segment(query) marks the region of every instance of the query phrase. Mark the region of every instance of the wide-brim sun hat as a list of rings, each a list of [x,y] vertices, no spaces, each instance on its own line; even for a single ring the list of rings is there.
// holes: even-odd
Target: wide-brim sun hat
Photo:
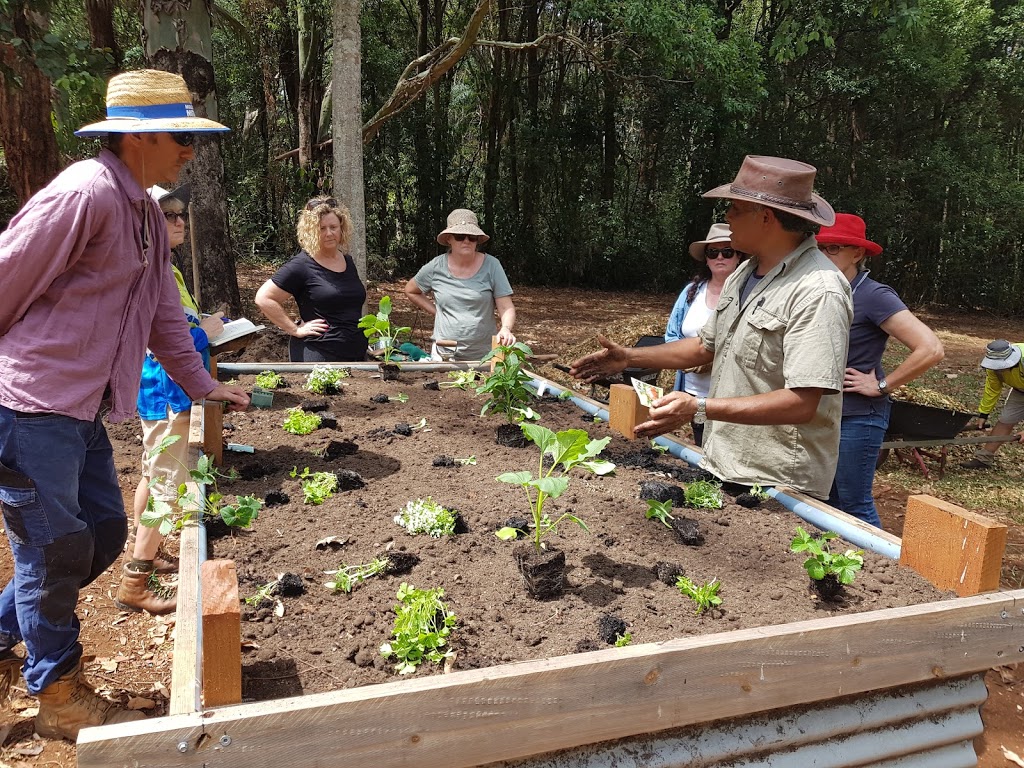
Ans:
[[[866,238],[866,226],[864,220],[858,216],[846,213],[836,213],[836,220],[834,225],[829,227],[823,227],[816,236],[817,243],[824,245],[829,244],[862,247],[868,256],[876,256],[882,253],[882,247]]]
[[[190,200],[190,184],[186,183],[172,190],[168,190],[157,185],[152,186],[150,190],[150,194],[157,202],[161,204],[166,200],[173,199],[178,201],[187,207]]]
[[[769,156],[747,155],[732,183],[719,186],[703,194],[704,198],[718,198],[749,201],[786,212],[824,226],[832,226],[835,222],[835,212],[831,205],[819,195],[812,191],[817,169],[809,164],[789,159]]]
[[[990,370],[1004,370],[1016,366],[1021,360],[1022,355],[1020,347],[1002,339],[991,341],[986,347],[985,355],[981,363],[981,367]]]
[[[695,261],[702,262],[706,262],[705,251],[705,247],[710,244],[727,242],[731,242],[731,230],[728,224],[722,223],[716,223],[711,226],[705,239],[694,242],[690,244],[688,249],[690,255]]]
[[[196,116],[189,91],[183,78],[179,74],[158,70],[135,70],[114,75],[109,81],[106,97],[106,119],[83,127],[75,132],[76,136],[87,138],[113,133],[195,132],[219,132],[230,131],[228,127],[209,119]]]
[[[479,226],[476,214],[468,209],[456,209],[450,213],[447,219],[447,228],[437,235],[437,242],[442,245],[448,246],[448,235],[457,234],[476,235],[480,244],[490,239]]]

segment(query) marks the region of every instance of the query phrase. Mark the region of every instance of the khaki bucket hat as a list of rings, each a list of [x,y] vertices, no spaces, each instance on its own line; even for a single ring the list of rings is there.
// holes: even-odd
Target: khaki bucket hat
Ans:
[[[485,242],[491,238],[479,227],[477,215],[469,209],[456,209],[450,213],[447,219],[447,226],[436,238],[438,243],[445,246],[449,245],[447,236],[451,234],[477,235],[479,243]]]

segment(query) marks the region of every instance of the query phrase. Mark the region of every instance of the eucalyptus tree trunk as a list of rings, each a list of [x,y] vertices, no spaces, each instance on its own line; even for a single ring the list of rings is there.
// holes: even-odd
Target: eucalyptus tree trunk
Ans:
[[[298,155],[300,168],[307,168],[312,161],[315,153],[315,144],[319,122],[320,95],[323,86],[320,81],[321,59],[323,48],[323,21],[315,5],[308,0],[300,0],[297,6],[298,62],[299,73],[297,114],[298,130]]]
[[[360,0],[334,0],[333,16],[332,97],[333,121],[334,195],[349,208],[353,225],[353,234],[349,249],[361,278],[365,284],[367,277],[365,209],[363,175],[363,152],[361,100],[361,53]]]
[[[116,0],[85,0],[85,7],[91,45],[95,48],[110,50],[114,63],[115,70],[121,70],[123,55],[116,38],[113,21],[113,12]]]
[[[232,242],[229,230],[223,160],[220,147],[221,133],[199,133],[194,144],[195,158],[185,168],[179,183],[189,182],[191,186],[192,217],[190,221],[194,234],[200,271],[200,285],[203,309],[210,311],[225,304],[233,315],[241,310]],[[143,0],[143,39],[147,61],[151,67],[181,74],[190,90],[197,115],[217,120],[217,101],[211,51],[211,16],[212,0]]]

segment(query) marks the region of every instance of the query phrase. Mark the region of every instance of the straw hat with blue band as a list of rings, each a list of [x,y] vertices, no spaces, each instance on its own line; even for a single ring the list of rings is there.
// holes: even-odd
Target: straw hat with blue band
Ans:
[[[116,75],[109,80],[106,99],[106,120],[87,125],[75,132],[76,136],[87,138],[113,133],[195,132],[219,132],[230,131],[228,127],[209,119],[196,116],[189,91],[183,78],[179,74],[158,70],[135,70]]]

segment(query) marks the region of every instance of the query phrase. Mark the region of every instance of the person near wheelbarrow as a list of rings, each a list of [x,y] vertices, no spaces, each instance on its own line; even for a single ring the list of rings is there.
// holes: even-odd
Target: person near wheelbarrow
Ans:
[[[823,228],[817,236],[818,246],[850,281],[854,311],[843,389],[842,417],[838,464],[828,502],[832,505],[877,527],[881,527],[872,492],[876,460],[888,426],[891,404],[888,393],[919,376],[944,358],[943,346],[933,332],[910,311],[892,288],[869,278],[866,261],[883,253],[881,246],[867,239],[864,219],[852,214],[837,212],[835,225]],[[882,367],[882,357],[890,337],[894,337],[911,350],[910,355],[887,376]]]
[[[988,343],[981,365],[986,371],[985,389],[978,410],[979,427],[984,427],[1000,396],[1004,385],[1012,388],[1000,412],[997,422],[990,432],[990,436],[1010,436],[1017,424],[1024,420],[1024,343],[1011,344],[1007,340],[999,339]],[[973,459],[959,465],[965,469],[986,469],[994,466],[995,456],[1003,442],[991,442],[980,446],[976,451]]]

